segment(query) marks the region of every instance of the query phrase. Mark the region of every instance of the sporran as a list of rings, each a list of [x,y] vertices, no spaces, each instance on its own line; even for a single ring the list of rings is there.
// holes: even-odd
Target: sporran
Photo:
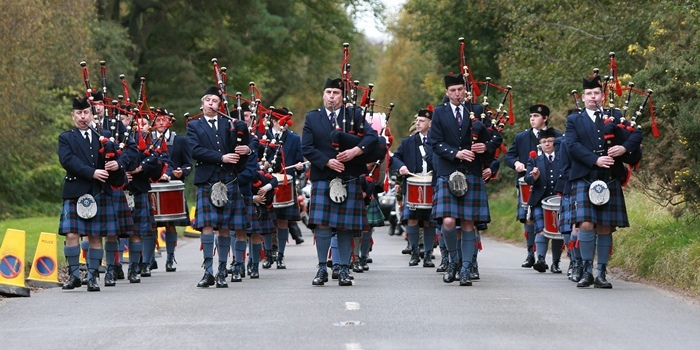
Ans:
[[[133,194],[129,191],[125,190],[124,192],[128,206],[133,211],[135,207],[135,202]]]
[[[606,204],[610,199],[610,191],[607,183],[601,180],[596,180],[590,184],[588,193],[590,201],[593,205],[600,206]]]
[[[452,194],[457,197],[461,197],[465,195],[468,190],[468,186],[466,181],[466,177],[462,172],[456,171],[450,174],[448,183],[449,185],[449,189]]]
[[[328,195],[331,200],[335,203],[340,204],[346,201],[347,197],[348,197],[347,190],[346,186],[340,178],[335,178],[330,181]]]
[[[83,219],[91,219],[96,216],[97,212],[97,204],[94,197],[89,194],[85,194],[78,198],[76,205],[76,208],[78,216]]]
[[[211,202],[215,207],[220,208],[224,207],[229,201],[228,196],[228,189],[225,183],[220,181],[215,183],[211,186],[211,190],[210,197]]]

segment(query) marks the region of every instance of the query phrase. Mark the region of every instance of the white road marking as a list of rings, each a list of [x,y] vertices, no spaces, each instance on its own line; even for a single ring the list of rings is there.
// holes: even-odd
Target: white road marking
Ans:
[[[356,302],[345,302],[345,306],[347,311],[355,311],[360,310],[360,303]]]

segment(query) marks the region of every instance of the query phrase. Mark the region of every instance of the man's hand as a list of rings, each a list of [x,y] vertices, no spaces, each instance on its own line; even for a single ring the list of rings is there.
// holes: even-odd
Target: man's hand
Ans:
[[[237,154],[242,155],[246,155],[250,154],[250,150],[249,146],[245,145],[237,145],[234,151]]]
[[[620,145],[616,145],[609,148],[607,153],[609,156],[614,158],[617,157],[624,155],[627,151],[625,147]]]
[[[340,160],[336,159],[330,159],[326,165],[328,167],[333,170],[337,172],[343,172],[345,168],[344,165]]]
[[[473,143],[471,147],[471,151],[475,153],[481,153],[479,154],[486,152],[487,149],[485,144],[483,143]]]
[[[407,166],[403,165],[405,166],[402,166],[399,170],[399,174],[402,175],[408,175],[409,171],[407,168]]]
[[[596,160],[595,165],[601,168],[610,168],[615,162],[614,158],[610,156],[601,156]]]
[[[346,162],[350,161],[354,158],[362,154],[362,150],[358,147],[354,147],[352,148],[339,153],[335,158],[341,162]]]
[[[236,153],[228,153],[222,156],[222,162],[225,163],[234,164],[238,163],[239,159],[240,159],[240,155]]]
[[[465,160],[470,162],[474,160],[475,156],[475,153],[470,150],[463,149],[458,151],[455,157],[459,159]]]
[[[482,179],[485,181],[489,179],[491,177],[492,173],[491,169],[489,168],[487,168],[482,171]]]
[[[175,171],[174,169],[172,173],[175,178],[180,179],[182,177],[183,173],[183,171],[179,168],[178,167]]]
[[[111,171],[115,171],[119,169],[119,165],[116,161],[112,160],[105,163],[105,170]]]
[[[534,167],[532,171],[530,173],[533,177],[535,181],[537,181],[540,175],[540,172],[538,168],[536,167]]]
[[[518,161],[517,161],[514,163],[515,171],[519,173],[522,172],[526,171],[526,167],[525,166],[522,162]]]
[[[96,169],[94,173],[93,174],[93,179],[95,179],[103,183],[108,179],[109,175],[108,171],[103,169]]]

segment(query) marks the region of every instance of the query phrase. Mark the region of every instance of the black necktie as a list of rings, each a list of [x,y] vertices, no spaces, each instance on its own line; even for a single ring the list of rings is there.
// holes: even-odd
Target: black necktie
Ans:
[[[333,124],[335,124],[335,118],[336,120],[335,112],[331,112],[330,116],[329,117],[330,122]]]
[[[551,155],[548,155],[549,163],[552,163],[553,161],[553,155],[549,154]]]
[[[460,112],[460,108],[461,107],[457,106],[455,115],[459,126],[461,127],[462,125],[462,116]]]
[[[540,140],[539,139],[539,130],[534,130],[534,132],[536,139]]]
[[[211,124],[212,131],[213,130],[215,132],[217,131],[216,120],[217,119],[211,119],[207,121]]]
[[[89,131],[85,131],[84,136],[87,142],[90,143],[91,143],[89,135]]]
[[[427,144],[427,137],[425,136],[423,136],[422,141],[423,145]]]
[[[602,119],[600,111],[596,111],[595,114],[595,123],[598,129],[600,130],[602,127],[603,126]]]

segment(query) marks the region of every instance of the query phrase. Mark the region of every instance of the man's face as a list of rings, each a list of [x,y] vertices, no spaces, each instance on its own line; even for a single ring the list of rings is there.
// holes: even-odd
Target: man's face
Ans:
[[[160,116],[156,119],[155,123],[155,127],[158,132],[163,133],[165,132],[170,125],[170,120],[168,117],[164,116]]]
[[[208,117],[212,118],[217,116],[217,112],[220,108],[221,100],[218,96],[214,95],[205,95],[202,99],[202,110],[204,115]]]
[[[95,101],[93,104],[94,107],[97,115],[101,118],[104,114],[104,110],[105,110],[104,106],[103,101]]]
[[[122,123],[126,126],[130,126],[132,122],[133,118],[133,116],[129,114],[120,114]]]
[[[342,90],[335,88],[328,88],[324,90],[323,96],[324,106],[328,110],[338,109],[342,107]]]
[[[150,124],[148,119],[144,118],[137,118],[137,122],[139,127],[142,132],[149,132],[150,128]]]
[[[458,105],[462,103],[463,102],[465,98],[466,92],[464,85],[458,84],[460,85],[455,85],[449,86],[446,90],[446,96],[450,99],[450,103],[454,105]]]
[[[594,88],[592,89],[584,89],[582,97],[584,104],[587,109],[597,110],[602,103],[603,96],[601,88]]]
[[[78,129],[83,130],[87,130],[89,125],[92,123],[92,113],[91,108],[87,108],[82,110],[73,110],[71,114],[74,124]]]
[[[540,130],[544,128],[546,124],[546,118],[548,117],[543,117],[541,114],[537,113],[531,113],[530,116],[530,122],[531,126],[535,129]]]
[[[550,154],[550,153],[554,152],[554,142],[555,138],[551,137],[547,137],[549,138],[544,138],[540,139],[540,143],[542,147],[543,152]]]
[[[427,132],[431,125],[431,119],[430,119],[423,117],[417,117],[416,120],[415,126],[416,132],[421,133],[423,134]]]
[[[244,111],[243,114],[243,118],[248,127],[251,127],[252,123],[252,112],[248,111]]]

